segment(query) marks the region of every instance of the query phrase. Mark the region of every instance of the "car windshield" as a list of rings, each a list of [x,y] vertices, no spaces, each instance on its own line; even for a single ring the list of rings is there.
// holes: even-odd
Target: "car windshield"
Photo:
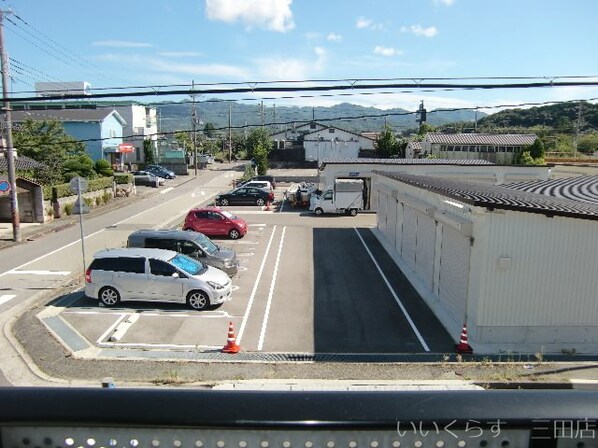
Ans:
[[[228,211],[224,210],[220,212],[222,213],[221,214],[230,220],[237,220],[238,218],[237,216]]]
[[[189,257],[182,254],[178,254],[171,259],[170,263],[182,271],[190,275],[198,275],[203,273],[208,268],[205,264],[200,261],[195,260]]]
[[[207,237],[203,234],[202,233],[198,233],[197,238],[196,236],[195,242],[206,252],[211,255],[217,252],[219,247],[215,244]]]

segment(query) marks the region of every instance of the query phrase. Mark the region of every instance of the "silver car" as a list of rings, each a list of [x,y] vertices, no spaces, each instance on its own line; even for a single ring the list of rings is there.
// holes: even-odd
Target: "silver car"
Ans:
[[[203,310],[211,306],[221,304],[230,299],[232,283],[227,274],[222,271],[174,251],[158,249],[132,248],[108,249],[97,252],[85,275],[85,295],[90,298],[97,299],[106,306],[114,306],[123,301],[148,301],[186,303],[195,310]]]
[[[231,249],[217,245],[205,235],[201,233],[188,230],[156,229],[143,229],[134,232],[128,236],[127,247],[150,248],[173,250],[198,260],[225,272],[230,276],[235,275],[238,271],[239,262],[235,251]]]

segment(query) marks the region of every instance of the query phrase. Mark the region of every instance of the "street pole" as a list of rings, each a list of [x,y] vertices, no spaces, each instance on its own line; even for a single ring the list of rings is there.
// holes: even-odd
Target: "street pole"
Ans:
[[[229,163],[232,162],[232,113],[232,105],[229,104]]]
[[[195,176],[197,176],[198,172],[197,154],[196,131],[196,115],[195,96],[195,92],[192,95],[192,136],[194,160],[194,166]],[[192,89],[194,92],[194,81],[192,81]]]
[[[8,70],[9,72],[7,57],[4,45],[4,38],[3,34],[4,24],[4,11],[0,10],[0,66],[2,73],[2,81],[3,109],[5,113],[6,135],[6,154],[8,173],[8,179],[10,186],[10,202],[11,216],[13,231],[13,242],[21,242],[20,220],[18,206],[18,201],[16,180],[15,159],[12,136],[12,130],[11,107],[8,98],[8,79],[9,81]]]

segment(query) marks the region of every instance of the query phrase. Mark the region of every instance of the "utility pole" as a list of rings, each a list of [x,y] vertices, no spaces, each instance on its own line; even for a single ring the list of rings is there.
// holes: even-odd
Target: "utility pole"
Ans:
[[[193,149],[194,167],[195,177],[198,173],[197,152],[196,131],[196,113],[195,96],[195,92],[192,95],[192,139]],[[194,91],[194,81],[192,81],[192,87],[193,93]]]
[[[20,220],[18,206],[18,201],[16,180],[15,159],[12,136],[12,130],[11,107],[8,98],[8,82],[9,78],[8,74],[9,70],[7,57],[4,45],[4,38],[3,34],[4,26],[4,14],[8,12],[0,10],[0,66],[2,73],[2,81],[3,109],[5,113],[6,135],[6,154],[8,173],[8,179],[10,186],[10,202],[11,216],[13,231],[13,242],[21,242]]]
[[[582,115],[582,104],[580,101],[578,112],[578,118],[576,128],[576,132],[574,142],[574,158],[577,157],[577,152],[579,137],[579,133],[581,125]]]
[[[229,162],[232,162],[232,106],[233,105],[229,104]]]

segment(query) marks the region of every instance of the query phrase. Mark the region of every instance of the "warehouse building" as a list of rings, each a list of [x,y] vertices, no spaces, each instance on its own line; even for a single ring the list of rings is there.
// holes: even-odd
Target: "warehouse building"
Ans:
[[[463,325],[467,324],[469,343],[476,353],[559,353],[598,354],[598,274],[598,203],[552,196],[547,188],[542,194],[494,185],[482,185],[456,180],[377,171],[375,184],[378,192],[377,236],[437,317],[458,343]],[[585,187],[574,187],[581,191],[596,190],[596,179],[588,179]]]
[[[453,159],[419,159],[344,158],[340,159],[325,159],[320,166],[318,176],[318,182],[322,190],[332,186],[336,178],[344,178],[363,179],[365,188],[365,210],[377,211],[377,191],[372,182],[373,172],[377,170],[392,173],[404,173],[431,176],[449,179],[466,179],[471,182],[490,185],[548,179],[550,171],[548,166],[540,166],[496,165],[486,160],[474,159],[461,160]]]

